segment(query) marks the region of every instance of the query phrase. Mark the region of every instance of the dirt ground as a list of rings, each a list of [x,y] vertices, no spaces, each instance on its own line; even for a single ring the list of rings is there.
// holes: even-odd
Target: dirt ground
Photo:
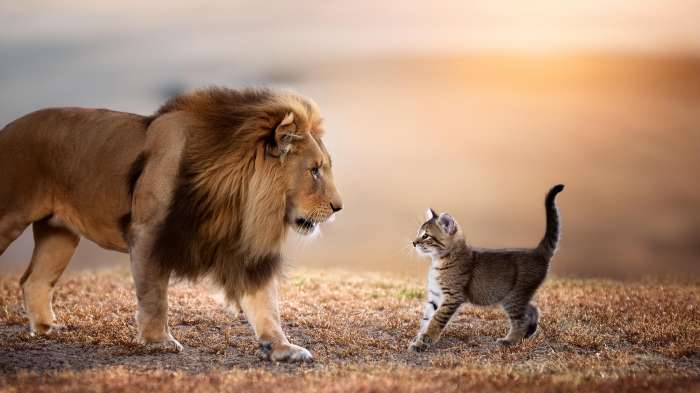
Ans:
[[[54,309],[65,328],[47,337],[30,337],[21,309],[17,275],[0,276],[0,392],[125,391],[201,392],[218,391],[242,392],[293,391],[327,392],[536,391],[700,391],[700,283],[652,280],[623,283],[614,281],[550,278],[535,298],[542,311],[541,328],[536,337],[513,349],[498,348],[494,341],[506,332],[506,320],[500,309],[465,306],[450,324],[440,342],[427,353],[416,355],[405,349],[417,329],[423,296],[422,281],[394,276],[308,270],[294,272],[284,282],[281,295],[284,327],[292,342],[305,346],[315,355],[315,363],[304,365],[278,364],[260,360],[254,336],[242,315],[232,315],[213,300],[203,286],[177,282],[170,289],[170,324],[174,335],[186,348],[179,355],[141,347],[134,340],[135,299],[128,270],[118,269],[95,272],[70,273],[58,283]]]

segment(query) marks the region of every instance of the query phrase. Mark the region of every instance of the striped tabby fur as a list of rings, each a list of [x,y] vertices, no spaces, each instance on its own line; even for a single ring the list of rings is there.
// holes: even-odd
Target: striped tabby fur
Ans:
[[[506,249],[488,250],[475,248],[467,244],[457,222],[449,215],[445,213],[438,215],[431,208],[427,214],[427,220],[421,227],[413,244],[419,252],[433,257],[428,277],[427,301],[418,334],[409,348],[414,351],[423,351],[438,340],[443,329],[461,305],[468,302],[478,306],[500,305],[509,316],[510,328],[506,337],[498,339],[498,343],[507,346],[516,344],[537,332],[539,313],[538,308],[530,302],[535,292],[545,279],[549,265],[558,245],[560,232],[559,215],[555,200],[556,195],[563,190],[564,185],[557,185],[547,193],[545,203],[547,224],[544,237],[535,249]]]

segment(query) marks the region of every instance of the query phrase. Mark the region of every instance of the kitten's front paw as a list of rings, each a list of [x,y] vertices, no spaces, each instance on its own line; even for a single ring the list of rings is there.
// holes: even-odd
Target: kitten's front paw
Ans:
[[[432,340],[428,336],[420,334],[414,339],[409,346],[409,350],[416,353],[425,351],[431,346]]]

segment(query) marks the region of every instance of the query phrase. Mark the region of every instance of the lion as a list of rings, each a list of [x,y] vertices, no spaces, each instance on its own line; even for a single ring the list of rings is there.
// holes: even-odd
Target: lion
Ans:
[[[276,361],[311,361],[313,356],[304,348],[290,343],[281,327],[277,298],[277,285],[281,264],[281,246],[289,227],[306,236],[342,209],[341,197],[333,181],[331,156],[322,142],[324,130],[318,107],[313,101],[298,94],[267,89],[243,89],[210,88],[183,94],[168,101],[151,117],[103,109],[51,108],[33,112],[12,122],[0,132],[0,254],[32,223],[35,245],[30,264],[20,280],[24,305],[32,334],[46,334],[58,326],[51,304],[55,284],[68,264],[82,236],[104,248],[129,253],[138,306],[136,316],[138,342],[178,351],[184,348],[170,333],[167,321],[167,287],[171,276],[194,280],[207,278],[219,285],[230,305],[239,305],[253,329],[266,358]]]

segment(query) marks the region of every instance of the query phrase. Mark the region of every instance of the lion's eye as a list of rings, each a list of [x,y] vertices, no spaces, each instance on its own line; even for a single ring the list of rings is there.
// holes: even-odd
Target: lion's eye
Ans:
[[[314,178],[319,178],[320,176],[320,171],[319,167],[314,167],[311,169],[311,173]]]

